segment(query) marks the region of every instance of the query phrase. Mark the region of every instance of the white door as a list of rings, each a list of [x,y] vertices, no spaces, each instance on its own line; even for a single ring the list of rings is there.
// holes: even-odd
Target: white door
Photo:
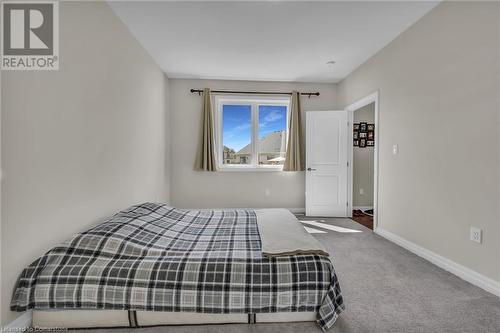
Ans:
[[[348,119],[346,111],[311,111],[306,113],[306,216],[321,216],[346,217],[348,204],[347,197],[348,159]]]

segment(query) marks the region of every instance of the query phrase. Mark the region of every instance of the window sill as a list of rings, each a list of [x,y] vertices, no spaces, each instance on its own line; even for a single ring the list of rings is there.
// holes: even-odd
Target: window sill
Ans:
[[[282,172],[283,170],[283,166],[258,166],[260,167],[252,166],[223,166],[225,167],[221,167],[217,170],[220,172]]]

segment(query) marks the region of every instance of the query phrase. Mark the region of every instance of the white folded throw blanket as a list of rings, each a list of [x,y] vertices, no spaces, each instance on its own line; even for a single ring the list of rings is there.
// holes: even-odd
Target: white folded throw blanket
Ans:
[[[289,211],[285,209],[261,209],[256,211],[257,220],[262,246],[263,255],[268,257],[296,255],[301,254],[315,254],[329,256],[323,245],[316,239],[308,233],[298,219]]]

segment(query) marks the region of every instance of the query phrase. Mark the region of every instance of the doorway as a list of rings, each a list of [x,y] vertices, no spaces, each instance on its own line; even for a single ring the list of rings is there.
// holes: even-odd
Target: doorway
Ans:
[[[378,166],[378,92],[366,97],[351,105],[347,109],[349,116],[349,124],[351,135],[349,154],[349,170],[348,191],[351,203],[348,208],[349,217],[356,222],[361,224],[370,229],[374,230],[376,227],[377,212]]]

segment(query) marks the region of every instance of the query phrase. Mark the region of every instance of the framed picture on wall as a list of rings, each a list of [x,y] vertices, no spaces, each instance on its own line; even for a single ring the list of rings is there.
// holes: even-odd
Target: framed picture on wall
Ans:
[[[355,131],[353,133],[353,139],[356,140],[359,138],[359,132]]]
[[[353,126],[353,130],[355,131],[359,131],[359,123],[354,123]]]
[[[361,139],[365,138],[363,139],[366,139],[368,134],[366,133],[368,132],[360,132],[359,134],[359,138]]]
[[[367,143],[366,139],[359,139],[359,147],[363,148],[366,147],[366,141]]]
[[[367,140],[366,142],[366,146],[369,147],[373,147],[374,145],[374,140]]]
[[[355,147],[359,146],[359,140],[358,139],[354,139],[353,142],[353,146]]]
[[[375,127],[375,125],[373,124],[368,124],[367,126],[367,130],[370,131],[374,131]]]
[[[367,130],[367,123],[365,122],[361,122],[359,125],[359,131],[362,132],[366,132]]]
[[[367,138],[369,140],[374,140],[374,132],[372,131],[368,131]]]

